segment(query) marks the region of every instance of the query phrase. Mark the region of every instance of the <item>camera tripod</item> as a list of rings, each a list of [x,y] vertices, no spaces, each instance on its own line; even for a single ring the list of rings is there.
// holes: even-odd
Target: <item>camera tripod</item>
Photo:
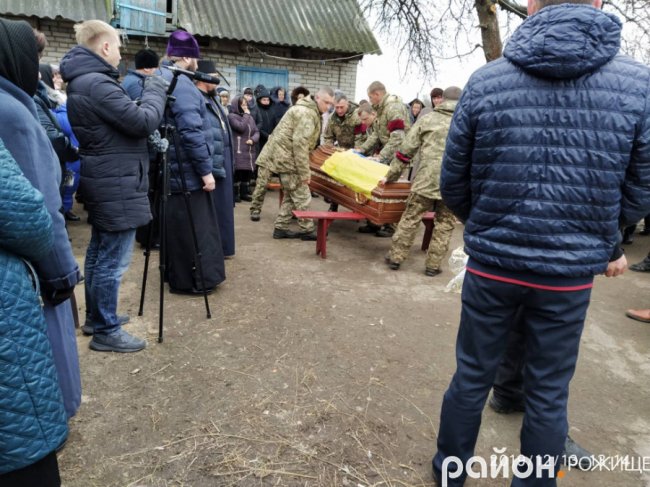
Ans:
[[[152,170],[153,177],[151,183],[152,207],[157,209],[157,217],[160,243],[159,258],[160,283],[159,294],[159,323],[158,342],[162,343],[163,339],[165,282],[167,267],[167,238],[166,209],[169,195],[170,171],[168,154],[171,149],[172,141],[178,163],[179,179],[192,239],[194,264],[198,272],[200,282],[206,310],[207,318],[211,319],[211,314],[203,272],[202,255],[199,248],[195,224],[190,203],[190,194],[187,187],[180,150],[180,139],[175,126],[167,122],[172,119],[171,104],[176,100],[172,95],[181,72],[173,70],[173,77],[166,93],[164,123],[160,126],[161,137],[166,139],[169,143],[168,149],[163,153],[159,153]],[[143,312],[152,242],[154,238],[154,221],[150,221],[144,252],[145,259],[138,316],[142,316]]]

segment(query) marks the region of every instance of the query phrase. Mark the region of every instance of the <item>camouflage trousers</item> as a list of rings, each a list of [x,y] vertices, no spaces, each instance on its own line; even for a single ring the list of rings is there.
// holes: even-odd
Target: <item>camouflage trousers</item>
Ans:
[[[398,224],[397,229],[392,238],[392,245],[388,255],[391,261],[400,263],[406,259],[413,244],[421,222],[422,216],[428,211],[435,210],[434,228],[428,250],[425,265],[429,269],[439,269],[442,261],[448,250],[454,226],[455,218],[453,214],[441,200],[435,200],[412,193],[408,197],[405,210]]]
[[[252,201],[250,207],[250,213],[257,212],[261,212],[262,207],[267,189],[267,185],[273,173],[268,169],[259,165],[255,188],[252,197]]]
[[[309,186],[303,182],[297,174],[279,174],[280,181],[284,196],[278,215],[275,221],[275,229],[288,230],[292,219],[292,210],[308,210],[311,200],[311,192]],[[312,219],[297,219],[301,232],[313,232],[315,229],[315,225]]]

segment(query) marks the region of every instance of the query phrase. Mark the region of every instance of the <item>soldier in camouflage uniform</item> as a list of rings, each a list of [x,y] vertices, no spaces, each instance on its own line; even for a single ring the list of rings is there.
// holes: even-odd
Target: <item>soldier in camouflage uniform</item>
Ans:
[[[349,101],[344,94],[339,93],[335,95],[334,104],[334,113],[332,113],[327,124],[323,138],[323,145],[335,146],[341,149],[349,150],[361,144],[362,130],[362,124],[358,115],[358,105]],[[330,206],[328,211],[334,212],[338,211],[338,203],[331,202]],[[326,198],[326,202],[331,201]]]
[[[284,197],[279,213],[275,221],[273,237],[277,239],[286,238],[301,238],[305,240],[316,240],[314,221],[310,219],[299,219],[300,232],[295,232],[288,229],[292,219],[292,210],[306,210],[311,202],[311,193],[308,185],[310,180],[309,155],[310,151],[315,148],[321,134],[321,114],[329,110],[333,103],[334,92],[329,88],[322,88],[313,98],[306,96],[289,109],[275,129],[264,148],[260,157],[268,170],[279,175]]]
[[[366,141],[360,146],[356,150],[366,155],[372,155],[383,164],[389,164],[403,139],[406,132],[410,127],[410,117],[407,108],[399,96],[387,94],[385,86],[378,80],[369,85],[367,92],[369,99],[376,114],[376,118],[372,126],[372,132],[367,137]],[[367,222],[365,226],[359,228],[360,233],[374,233],[379,237],[391,237],[394,232],[394,224],[389,224],[382,227]]]
[[[268,183],[273,173],[268,168],[268,156],[269,152],[264,150],[264,147],[256,160],[257,172],[258,170],[255,187],[252,195],[252,199],[249,211],[250,211],[250,220],[256,222],[260,220],[261,209],[264,201]],[[268,140],[269,140],[273,137],[272,133]]]
[[[387,94],[385,86],[376,80],[368,87],[368,96],[376,113],[376,119],[373,125],[374,131],[357,150],[365,155],[371,155],[376,146],[380,145],[379,160],[385,164],[389,164],[400,145],[407,131],[410,127],[410,117],[407,109],[400,97]]]
[[[391,269],[398,270],[401,262],[406,259],[412,246],[423,215],[427,211],[435,210],[435,225],[427,253],[425,275],[435,276],[441,272],[440,267],[443,258],[447,252],[454,227],[455,217],[442,201],[440,193],[440,178],[441,164],[452,116],[461,93],[460,87],[449,87],[444,92],[444,99],[442,103],[417,121],[406,136],[391,162],[389,172],[378,184],[383,185],[387,182],[396,181],[418,151],[420,155],[420,165],[411,186],[411,192],[407,200],[406,207],[392,240],[392,246],[385,259]]]
[[[335,145],[343,149],[351,149],[360,144],[359,139],[361,135],[361,122],[358,115],[358,106],[348,100],[345,95],[340,94],[335,97],[335,111],[330,118],[324,136],[324,145]]]
[[[372,134],[374,130],[374,123],[376,119],[376,113],[370,104],[366,102],[367,103],[360,104],[357,110],[358,116],[362,125],[360,128],[360,135],[355,140],[357,143],[356,147],[361,147]],[[368,153],[374,156],[375,148],[371,148]]]

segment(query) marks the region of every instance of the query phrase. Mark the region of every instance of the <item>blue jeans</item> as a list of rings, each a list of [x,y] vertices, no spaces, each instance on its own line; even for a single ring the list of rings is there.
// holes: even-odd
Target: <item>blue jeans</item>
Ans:
[[[62,205],[65,212],[70,211],[73,206],[73,196],[78,188],[80,179],[80,160],[72,162],[65,162],[66,169],[74,173],[74,181],[72,186],[64,186],[62,189]]]
[[[517,322],[517,313],[521,313],[526,353],[524,372],[525,410],[520,437],[522,455],[530,457],[549,455],[558,459],[562,454],[568,428],[567,417],[568,388],[575,369],[581,334],[590,297],[591,289],[575,291],[551,291],[502,282],[478,276],[467,271],[463,285],[461,318],[456,345],[457,369],[443,400],[437,445],[438,451],[433,460],[433,468],[439,476],[446,457],[457,457],[464,465],[473,454],[481,422],[482,412],[511,333]],[[526,479],[513,478],[511,486],[553,487],[557,485],[554,478],[536,478]],[[463,486],[465,479],[464,475],[456,479],[448,479],[448,487]],[[450,463],[450,471],[455,471],[455,463]]]
[[[98,334],[107,334],[118,330],[120,326],[117,317],[117,309],[119,289],[122,276],[127,269],[131,259],[135,235],[135,229],[118,232],[107,232],[99,230],[93,227],[91,238],[86,255],[84,271],[85,277],[86,323],[94,327],[94,332]]]

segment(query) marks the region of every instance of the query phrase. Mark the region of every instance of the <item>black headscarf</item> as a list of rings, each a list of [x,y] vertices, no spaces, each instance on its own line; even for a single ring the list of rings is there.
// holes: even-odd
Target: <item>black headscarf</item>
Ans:
[[[54,89],[53,78],[53,70],[51,65],[47,64],[39,64],[39,71],[41,75],[41,80],[50,88]]]
[[[38,54],[36,40],[32,27],[26,21],[13,21],[0,18],[0,75],[26,92],[30,97],[35,94],[38,83]]]

